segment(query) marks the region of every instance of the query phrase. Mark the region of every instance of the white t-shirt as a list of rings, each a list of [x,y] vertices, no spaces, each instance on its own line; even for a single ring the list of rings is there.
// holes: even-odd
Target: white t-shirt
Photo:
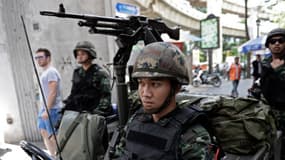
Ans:
[[[51,66],[42,72],[42,73],[40,77],[41,84],[43,91],[46,102],[47,102],[47,96],[49,95],[49,91],[48,86],[49,82],[54,81],[58,82],[57,83],[57,88],[55,102],[53,108],[53,109],[60,108],[62,107],[61,98],[61,79],[60,75],[56,69],[53,67]],[[44,105],[42,98],[42,95],[41,97],[41,107],[45,108]]]

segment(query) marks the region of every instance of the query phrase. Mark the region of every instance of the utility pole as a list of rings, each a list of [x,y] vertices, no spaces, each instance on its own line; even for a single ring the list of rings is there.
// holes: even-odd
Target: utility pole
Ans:
[[[260,24],[261,22],[259,18],[256,20],[257,30],[257,39],[259,36],[259,30]]]
[[[246,36],[246,40],[247,42],[250,38],[249,37],[248,25],[247,21],[248,17],[248,0],[245,0],[245,28]],[[248,78],[250,78],[251,75],[250,72],[251,56],[251,52],[248,52],[247,54],[247,58],[246,73],[247,73],[246,76]]]

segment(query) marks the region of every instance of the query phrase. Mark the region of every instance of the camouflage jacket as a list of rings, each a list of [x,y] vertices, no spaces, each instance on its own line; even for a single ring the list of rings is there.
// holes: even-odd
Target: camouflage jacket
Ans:
[[[179,140],[177,152],[181,154],[180,156],[185,160],[202,160],[209,159],[209,156],[213,156],[209,154],[209,147],[211,143],[211,139],[209,134],[208,132],[202,125],[195,123],[184,128]],[[123,154],[127,152],[124,147],[125,147],[126,135],[123,135],[119,144],[116,148],[117,148],[116,153],[119,157]],[[136,116],[136,112],[129,120],[124,130],[124,134],[128,132],[129,127],[128,127],[133,121]],[[168,121],[173,117],[169,116],[166,116],[161,119],[160,119],[158,123],[160,122],[164,122]],[[136,104],[140,104],[137,101]]]
[[[107,73],[103,71],[101,67],[95,64],[93,64],[89,69],[85,71],[82,67],[80,67],[74,70],[72,82],[72,87],[71,92],[67,99],[64,101],[66,105],[65,104],[65,109],[69,110],[82,111],[95,112],[104,115],[108,115],[112,112],[111,101],[111,93],[109,77]]]
[[[285,110],[285,65],[283,65],[277,68],[273,69],[270,64],[272,62],[272,58],[271,56],[269,57],[264,59],[262,63],[262,68],[261,81],[261,87],[262,93],[265,98],[271,106],[277,109],[284,110]]]

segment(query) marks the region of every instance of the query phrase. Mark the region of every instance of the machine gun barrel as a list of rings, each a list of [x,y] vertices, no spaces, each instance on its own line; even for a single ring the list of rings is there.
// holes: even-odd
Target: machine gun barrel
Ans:
[[[118,23],[128,23],[128,21],[127,19],[119,18],[106,17],[94,15],[78,14],[67,13],[61,12],[44,11],[40,11],[40,15],[47,16],[51,16],[63,18],[81,19],[87,20],[98,21],[102,21]]]
[[[121,29],[123,29],[117,24],[116,24],[110,23],[112,24],[108,23],[102,23],[98,22],[95,24],[92,22],[91,22],[87,21],[89,22],[79,21],[78,24],[80,27],[83,26],[89,27],[93,25],[96,25],[96,27],[106,28]]]

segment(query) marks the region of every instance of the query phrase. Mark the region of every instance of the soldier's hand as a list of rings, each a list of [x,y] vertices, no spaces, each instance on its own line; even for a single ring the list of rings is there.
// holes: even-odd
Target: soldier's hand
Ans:
[[[47,118],[48,120],[48,115],[47,111],[44,111],[42,114],[42,119],[46,120]]]
[[[284,60],[283,59],[281,60],[277,58],[277,59],[272,60],[271,65],[273,69],[274,69],[284,64]]]

